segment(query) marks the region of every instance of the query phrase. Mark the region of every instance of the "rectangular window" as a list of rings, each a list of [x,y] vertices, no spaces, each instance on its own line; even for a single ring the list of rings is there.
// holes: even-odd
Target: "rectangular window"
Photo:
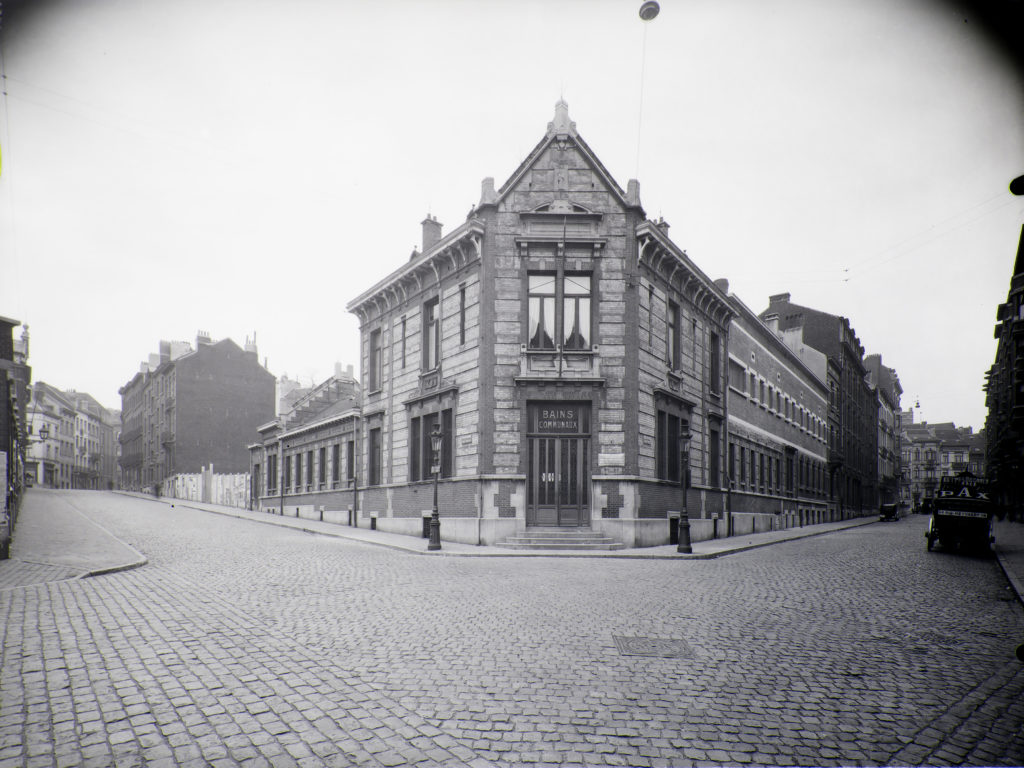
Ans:
[[[268,454],[267,459],[267,486],[268,492],[276,492],[278,483],[277,472],[277,454]]]
[[[382,469],[382,433],[380,428],[369,429],[369,472],[368,485],[377,485],[381,484]]]
[[[401,321],[401,346],[400,350],[401,358],[401,367],[405,368],[407,364],[407,320],[406,316],[402,316]]]
[[[376,391],[381,389],[383,376],[381,346],[381,331],[379,328],[370,332],[369,339],[368,374],[368,385],[369,391]]]
[[[440,357],[440,332],[439,299],[434,298],[423,304],[422,319],[422,366],[425,371],[435,370],[438,366]]]
[[[679,305],[673,301],[669,300],[667,312],[666,351],[666,360],[671,370],[677,370],[681,367],[680,360],[680,349],[681,343],[680,332],[680,322],[681,322]]]
[[[340,480],[340,444],[335,443],[332,447],[332,457],[331,461],[332,469],[332,485],[336,488]]]
[[[654,287],[649,285],[648,290],[648,350],[653,346],[653,333],[654,311]]]
[[[348,440],[346,446],[346,479],[351,480],[355,478],[355,444],[353,440]]]
[[[554,349],[556,333],[555,328],[556,275],[545,273],[530,273],[528,277],[528,348],[533,349]]]
[[[744,391],[745,385],[745,371],[742,365],[733,360],[729,360],[728,366],[729,376],[729,386],[740,391]]]
[[[708,483],[711,488],[720,488],[719,478],[720,472],[720,459],[719,455],[720,445],[719,431],[713,427],[709,429],[709,472]]]
[[[413,417],[410,422],[409,445],[409,477],[410,481],[417,481],[423,479],[422,467],[421,436],[421,417]]]
[[[757,392],[757,378],[755,372],[750,372],[749,377],[749,396],[752,398],[756,398]]]
[[[709,335],[709,390],[713,393],[720,393],[720,351],[719,336],[712,331]],[[716,483],[711,487],[717,487]]]
[[[318,482],[320,487],[323,488],[326,483],[326,447],[320,447],[318,456],[319,460],[318,477]]]
[[[439,460],[441,477],[452,477],[453,458],[452,454],[453,438],[452,432],[453,426],[452,409],[445,409],[439,413],[429,413],[410,419],[410,458],[409,473],[411,481],[423,480],[432,478],[432,473],[434,457],[431,436],[435,426],[439,424],[442,432],[442,442]]]
[[[765,456],[763,453],[759,455],[759,470],[760,488],[762,492],[767,491],[767,482],[768,482],[765,471]]]
[[[739,480],[741,484],[745,485],[747,480],[747,451],[745,447],[740,447],[739,466]]]
[[[313,463],[314,455],[312,449],[306,453],[306,484],[307,490],[312,490],[313,482]]]
[[[591,276],[587,274],[566,273],[564,277],[563,292],[563,325],[564,331],[563,348],[570,350],[590,350],[591,310]]]
[[[588,273],[566,273],[562,275],[536,272],[528,274],[528,348],[539,350],[554,350],[559,343],[565,350],[589,350],[592,345],[591,331],[592,299],[592,276]]]
[[[459,326],[460,344],[465,344],[466,340],[466,289],[465,285],[461,285],[459,289]]]
[[[656,462],[658,478],[676,483],[680,482],[680,463],[681,459],[679,440],[681,421],[680,417],[658,409],[656,425]]]
[[[302,479],[301,472],[302,458],[301,454],[294,454],[294,462],[295,474],[293,480],[293,487],[297,493],[301,490],[301,485]]]

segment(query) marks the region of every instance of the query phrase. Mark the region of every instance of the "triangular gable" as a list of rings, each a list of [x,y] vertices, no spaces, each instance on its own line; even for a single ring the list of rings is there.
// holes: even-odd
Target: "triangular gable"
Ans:
[[[577,132],[575,122],[568,120],[568,105],[561,99],[556,105],[555,120],[548,124],[548,129],[546,134],[499,189],[496,202],[502,202],[516,187],[525,176],[535,165],[554,142],[571,143],[576,149],[590,168],[623,207],[639,206],[639,201],[629,201],[626,194],[604,166],[590,147]]]

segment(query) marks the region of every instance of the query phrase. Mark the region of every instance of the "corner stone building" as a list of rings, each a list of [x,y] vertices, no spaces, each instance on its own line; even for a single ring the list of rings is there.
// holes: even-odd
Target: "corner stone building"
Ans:
[[[437,424],[443,432],[439,493],[442,539],[491,544],[536,529],[590,530],[632,547],[668,543],[671,516],[681,508],[682,478],[687,477],[687,508],[694,540],[711,537],[713,519],[724,512],[727,331],[733,312],[724,293],[667,236],[668,225],[646,220],[635,180],[623,191],[579,134],[561,101],[545,136],[501,188],[485,178],[481,198],[462,225],[442,237],[441,224],[429,216],[423,223],[424,243],[407,263],[348,304],[360,320],[364,394],[359,451],[362,518],[373,516],[379,529],[421,535],[423,514],[432,508],[431,432]]]

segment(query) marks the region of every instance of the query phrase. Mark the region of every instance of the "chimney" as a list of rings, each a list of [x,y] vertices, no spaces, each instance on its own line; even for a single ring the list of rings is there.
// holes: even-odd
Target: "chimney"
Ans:
[[[627,184],[626,203],[631,206],[640,206],[639,180],[634,179],[630,179]]]
[[[660,230],[667,236],[670,225],[668,223],[663,217],[659,217],[659,219],[654,222],[655,226]]]
[[[763,321],[774,334],[779,335],[779,315],[776,313],[766,314]]]
[[[422,227],[422,250],[425,254],[436,245],[442,238],[442,224],[434,217],[429,214],[421,223]]]
[[[790,303],[791,293],[785,293],[773,295],[769,297],[770,305],[773,305],[781,303]]]
[[[481,196],[479,205],[494,205],[497,201],[497,195],[495,189],[495,182],[493,177],[486,177],[482,180],[481,189]]]

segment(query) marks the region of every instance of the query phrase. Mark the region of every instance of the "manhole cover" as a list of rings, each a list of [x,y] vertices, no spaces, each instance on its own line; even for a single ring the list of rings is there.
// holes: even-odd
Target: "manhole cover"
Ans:
[[[669,658],[694,658],[693,651],[684,640],[640,637],[630,637],[612,636],[621,655]]]

